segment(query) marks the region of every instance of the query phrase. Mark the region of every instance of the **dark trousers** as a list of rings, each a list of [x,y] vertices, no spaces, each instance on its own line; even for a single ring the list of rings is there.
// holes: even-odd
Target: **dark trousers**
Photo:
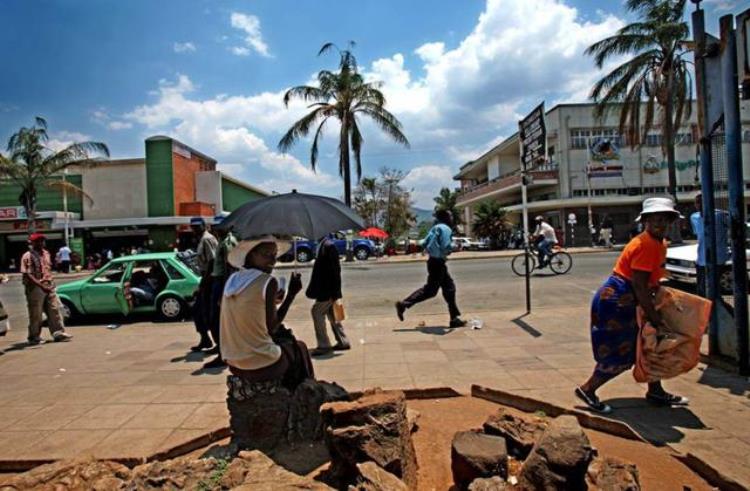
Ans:
[[[61,272],[65,273],[69,273],[70,271],[70,267],[71,263],[68,259],[68,261],[61,261]]]
[[[707,297],[706,266],[696,266],[696,294],[702,297]]]
[[[220,342],[219,338],[220,328],[220,323],[221,305],[225,281],[223,278],[215,277],[212,280],[211,291],[209,328],[211,335],[216,346],[219,346]]]
[[[207,337],[210,331],[211,309],[212,280],[211,277],[205,277],[201,279],[196,296],[196,300],[193,309],[193,317],[197,332],[203,337]]]
[[[456,289],[455,284],[448,271],[445,259],[434,258],[430,257],[427,262],[428,275],[426,284],[421,288],[414,292],[402,302],[405,307],[409,308],[416,304],[436,296],[439,290],[442,290],[443,297],[448,305],[451,319],[461,316],[461,314],[456,304]]]

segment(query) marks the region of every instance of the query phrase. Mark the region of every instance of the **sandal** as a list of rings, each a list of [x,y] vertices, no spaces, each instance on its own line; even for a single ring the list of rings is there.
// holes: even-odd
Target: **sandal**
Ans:
[[[575,391],[575,395],[588,406],[588,408],[595,412],[602,414],[608,414],[612,412],[612,407],[602,402],[594,395],[590,395],[581,388],[577,387]]]
[[[647,400],[653,403],[664,406],[687,406],[689,403],[689,399],[685,397],[668,393],[665,391],[660,393],[655,393],[647,392],[646,397]]]

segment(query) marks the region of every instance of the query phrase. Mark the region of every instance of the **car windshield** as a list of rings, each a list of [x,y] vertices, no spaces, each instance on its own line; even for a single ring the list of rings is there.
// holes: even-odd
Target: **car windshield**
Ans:
[[[197,253],[190,251],[186,251],[182,252],[178,252],[177,255],[178,260],[184,264],[194,273],[199,276],[201,276],[200,269],[197,262]]]

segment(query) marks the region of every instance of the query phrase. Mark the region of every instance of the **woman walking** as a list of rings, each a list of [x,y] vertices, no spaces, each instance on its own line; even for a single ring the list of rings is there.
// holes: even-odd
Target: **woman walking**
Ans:
[[[595,393],[601,386],[632,367],[635,362],[638,328],[635,307],[640,306],[651,325],[658,329],[662,324],[662,319],[654,304],[654,294],[664,273],[667,246],[665,236],[671,223],[681,217],[670,198],[648,198],[643,203],[642,211],[636,220],[646,228],[628,243],[618,259],[612,274],[599,289],[593,298],[591,310],[591,337],[594,356],[597,363],[591,377],[574,392],[593,411],[606,414],[613,410],[610,406],[601,402]],[[646,399],[654,403],[664,405],[685,405],[689,402],[686,398],[668,393],[662,388],[661,381],[649,383]]]

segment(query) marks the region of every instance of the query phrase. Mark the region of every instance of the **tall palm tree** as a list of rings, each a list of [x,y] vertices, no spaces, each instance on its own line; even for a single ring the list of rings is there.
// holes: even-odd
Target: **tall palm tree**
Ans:
[[[27,216],[29,232],[33,232],[35,228],[37,197],[37,191],[40,187],[55,188],[74,195],[83,196],[90,199],[81,188],[61,178],[61,174],[70,166],[91,166],[96,165],[109,156],[109,151],[105,143],[95,142],[74,143],[59,151],[55,151],[46,146],[48,140],[46,120],[37,116],[34,126],[21,128],[10,137],[7,147],[8,156],[0,155],[0,180],[9,180],[20,187],[19,203],[24,207]]]
[[[631,54],[632,58],[611,71],[595,84],[591,92],[591,98],[597,102],[595,116],[602,117],[611,109],[618,109],[620,133],[626,136],[632,147],[640,145],[655,122],[656,117],[662,133],[662,150],[666,153],[669,178],[669,192],[676,201],[675,134],[691,114],[692,80],[686,56],[690,51],[688,44],[689,28],[684,19],[686,0],[626,0],[627,9],[638,15],[639,20],[623,27],[614,35],[597,42],[587,48],[586,54],[593,56],[597,67],[601,68],[608,59]],[[641,114],[645,100],[645,114]]]
[[[457,207],[458,191],[452,190],[446,187],[442,187],[437,197],[434,197],[435,206],[434,211],[444,210],[448,211],[451,215],[454,226],[458,226],[462,223],[461,214]]]
[[[482,201],[477,207],[474,212],[474,217],[472,227],[475,236],[482,238],[489,238],[491,243],[491,248],[497,248],[502,237],[510,227],[510,223],[507,217],[507,211],[496,201]]]
[[[344,180],[345,202],[351,207],[351,186],[350,149],[354,154],[358,181],[362,175],[361,154],[363,139],[360,129],[359,116],[371,118],[381,130],[396,142],[408,147],[409,143],[402,131],[402,125],[395,116],[385,109],[386,100],[381,91],[382,82],[366,82],[358,70],[357,61],[351,50],[355,44],[350,42],[349,49],[341,50],[332,43],[325,43],[320,50],[318,56],[333,50],[338,51],[340,58],[338,71],[321,70],[317,77],[317,86],[299,86],[289,89],[284,96],[284,104],[288,107],[289,102],[296,98],[310,103],[311,112],[295,123],[280,140],[278,147],[282,152],[286,152],[300,139],[308,135],[313,126],[317,125],[314,135],[311,149],[310,162],[312,169],[316,169],[320,141],[325,125],[333,118],[340,123],[339,138],[339,174]]]

